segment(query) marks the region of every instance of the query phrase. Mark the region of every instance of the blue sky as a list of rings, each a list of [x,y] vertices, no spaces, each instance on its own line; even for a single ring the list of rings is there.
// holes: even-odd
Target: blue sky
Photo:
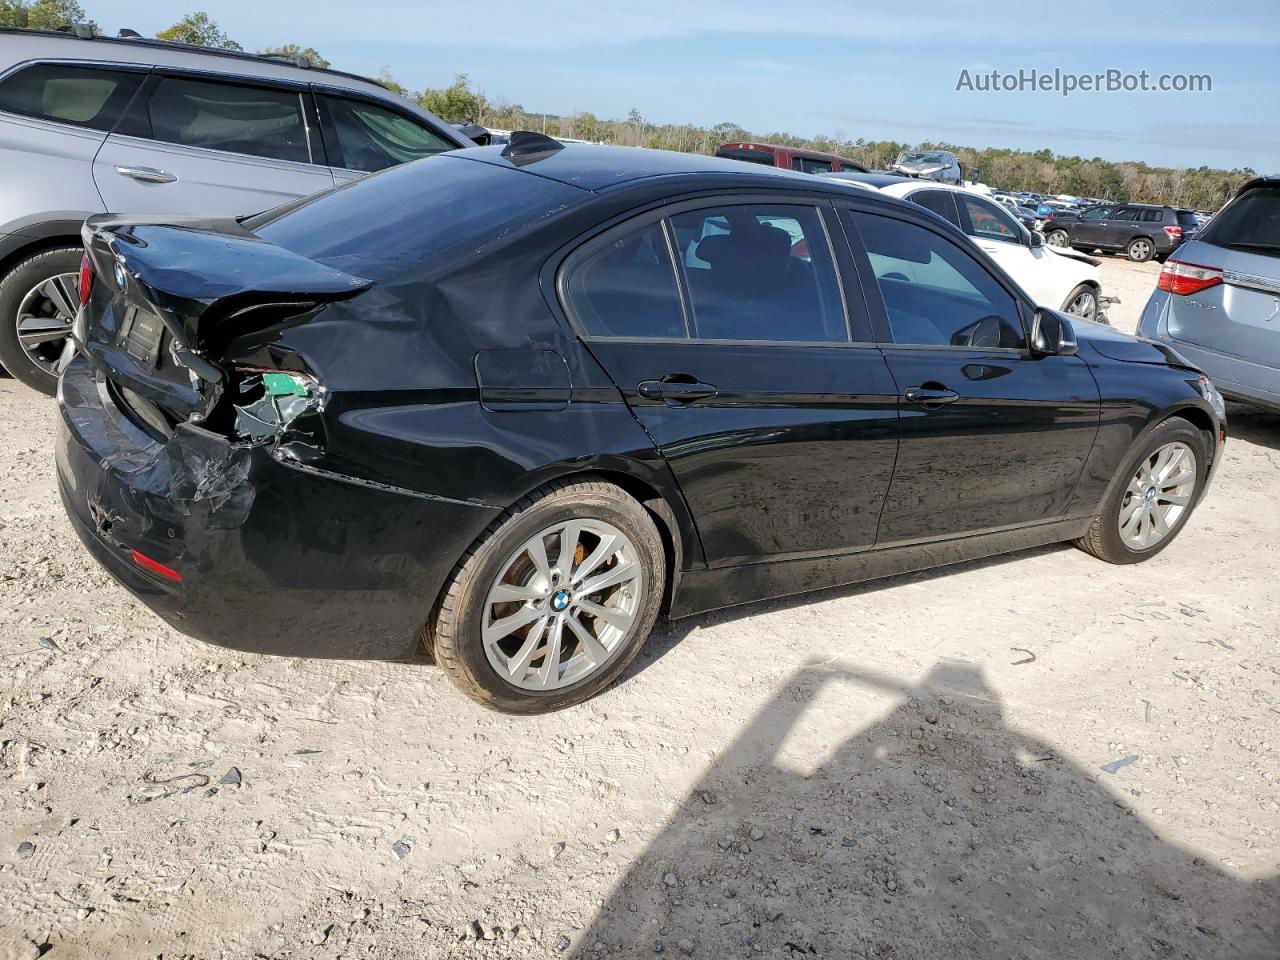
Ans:
[[[784,4],[775,0],[486,0],[482,2],[385,0],[193,0],[189,9],[203,9],[248,50],[291,41],[316,48],[338,68],[370,75],[385,68],[411,89],[446,85],[456,72],[466,72],[486,94],[550,112],[590,111],[601,117],[622,118],[633,106],[652,122],[737,123],[749,129],[906,141],[943,140],[977,147],[1003,146],[1175,166],[1249,167],[1280,172],[1280,0],[1247,0],[1065,3],[1060,0],[930,0],[922,4]],[[1074,72],[1208,73],[1211,93],[986,93],[955,90],[961,71],[1056,69]],[[149,35],[173,23],[189,6],[169,0],[81,0],[90,14],[110,33],[124,25]]]

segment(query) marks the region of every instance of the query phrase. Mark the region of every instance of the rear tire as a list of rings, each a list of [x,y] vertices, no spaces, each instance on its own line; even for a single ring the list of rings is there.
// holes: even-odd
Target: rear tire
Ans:
[[[1126,255],[1130,261],[1137,263],[1148,262],[1154,255],[1154,244],[1147,237],[1137,237],[1128,242],[1125,249]]]
[[[1182,529],[1198,502],[1210,464],[1210,453],[1203,433],[1185,419],[1174,417],[1158,425],[1122,466],[1117,483],[1105,499],[1087,535],[1073,542],[1076,546],[1100,559],[1113,564],[1138,563],[1151,558],[1167,547]],[[1122,522],[1141,497],[1143,486],[1156,488],[1156,495],[1150,499],[1153,506],[1163,504],[1165,496],[1185,495],[1187,499],[1183,509],[1168,524],[1167,532],[1145,547],[1135,547],[1122,532]],[[1135,482],[1140,472],[1150,472],[1151,463],[1161,452],[1179,446],[1188,448],[1194,459],[1194,480],[1183,488],[1172,484],[1166,489],[1158,476],[1145,484]],[[1164,480],[1177,479],[1178,474],[1172,472]],[[1135,505],[1140,511],[1145,506],[1140,502]]]
[[[655,522],[641,504],[615,485],[599,481],[557,481],[521,499],[496,519],[457,565],[429,629],[433,657],[464,693],[489,708],[513,714],[537,714],[561,709],[587,700],[614,682],[638,652],[658,616],[665,584],[665,551]],[[616,582],[591,593],[590,586],[612,577]],[[502,621],[521,624],[508,631]],[[562,556],[570,539],[575,546]]]
[[[1062,312],[1085,319],[1097,321],[1100,307],[1098,289],[1091,284],[1083,283],[1078,285],[1068,294],[1061,308]]]
[[[83,251],[80,247],[67,247],[41,252],[19,263],[0,282],[0,362],[10,374],[28,386],[51,396],[57,392],[57,377],[50,361],[56,361],[79,303],[73,285],[69,293],[71,303],[57,303],[58,299],[40,295],[40,286],[57,278],[78,274]],[[18,328],[20,321],[26,329],[61,334],[58,338],[24,347],[19,339]],[[64,316],[68,307],[73,311],[70,317]]]

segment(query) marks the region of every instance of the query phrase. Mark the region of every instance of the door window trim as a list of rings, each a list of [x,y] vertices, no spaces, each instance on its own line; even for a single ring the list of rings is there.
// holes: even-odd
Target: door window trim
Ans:
[[[849,245],[855,269],[864,291],[874,332],[878,338],[874,345],[883,351],[910,350],[943,350],[960,353],[1014,355],[1031,358],[1028,312],[1036,309],[1024,298],[1023,294],[1008,283],[1002,273],[988,271],[982,259],[964,248],[964,243],[974,244],[972,239],[962,233],[962,243],[923,216],[913,216],[911,211],[842,198],[835,205],[838,213],[857,213],[886,217],[926,229],[959,247],[980,269],[986,270],[993,279],[1014,301],[1023,333],[1024,347],[975,347],[946,344],[905,344],[894,341],[883,296],[855,220],[852,216],[840,215],[839,220]]]
[[[708,194],[684,200],[665,200],[639,213],[630,212],[577,239],[550,261],[555,304],[568,321],[573,332],[585,342],[700,344],[772,347],[843,348],[877,349],[875,340],[853,340],[854,321],[849,309],[850,297],[845,273],[846,265],[840,254],[841,235],[834,233],[828,214],[835,215],[829,198],[803,194],[768,193],[754,194]],[[612,242],[655,223],[661,223],[681,302],[686,330],[693,332],[692,309],[674,239],[670,234],[669,218],[686,212],[730,205],[785,205],[810,207],[818,213],[832,260],[848,341],[728,339],[690,337],[672,338],[603,335],[590,333],[574,311],[568,288],[568,277],[576,267]],[[874,335],[869,307],[863,294],[863,303],[867,308],[867,333]]]

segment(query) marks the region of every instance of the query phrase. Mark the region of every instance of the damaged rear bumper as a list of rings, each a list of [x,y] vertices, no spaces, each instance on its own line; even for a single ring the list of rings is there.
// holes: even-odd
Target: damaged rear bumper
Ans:
[[[315,657],[401,659],[414,653],[418,633],[456,560],[499,512],[497,507],[433,497],[353,479],[277,459],[270,444],[233,442],[189,424],[181,424],[167,441],[158,440],[128,418],[84,358],[76,358],[66,368],[59,389],[60,418],[56,454],[59,489],[74,529],[98,561],[121,583],[178,631],[211,643],[255,653]],[[133,550],[182,576],[178,582],[137,565]]]

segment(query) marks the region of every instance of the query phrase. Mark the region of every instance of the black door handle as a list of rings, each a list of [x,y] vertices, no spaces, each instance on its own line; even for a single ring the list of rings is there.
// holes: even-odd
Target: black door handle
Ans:
[[[718,392],[716,386],[690,379],[664,378],[660,380],[644,380],[638,385],[637,392],[641,398],[652,400],[660,400],[670,403],[687,403],[716,396]]]
[[[953,402],[959,398],[959,393],[943,388],[933,388],[918,386],[905,389],[903,396],[908,402],[920,404],[927,406],[937,406]]]

